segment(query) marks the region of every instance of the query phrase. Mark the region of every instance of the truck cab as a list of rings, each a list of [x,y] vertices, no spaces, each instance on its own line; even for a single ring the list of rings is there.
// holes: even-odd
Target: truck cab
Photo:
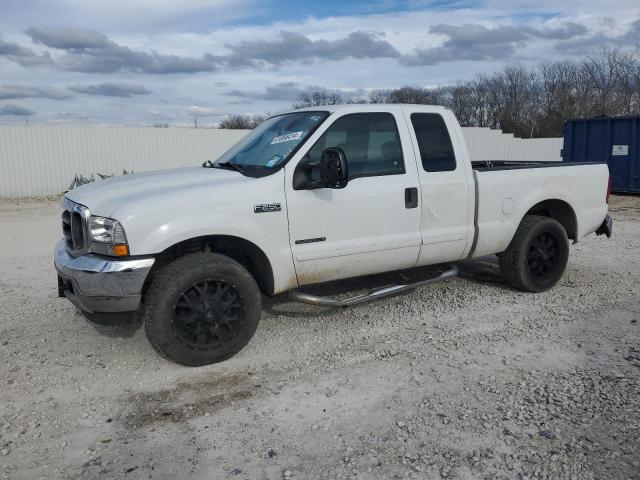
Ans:
[[[456,118],[445,108],[395,105],[385,106],[372,105],[347,107],[336,112],[332,122],[315,132],[308,142],[314,146],[297,153],[285,167],[285,188],[288,204],[293,255],[299,284],[305,284],[447,261],[459,260],[468,254],[473,236],[473,186],[471,164],[464,143],[448,133],[458,128]],[[339,189],[314,188],[320,158],[324,150],[331,147],[342,149],[346,157],[348,184]],[[307,184],[300,180],[301,175],[308,175]]]

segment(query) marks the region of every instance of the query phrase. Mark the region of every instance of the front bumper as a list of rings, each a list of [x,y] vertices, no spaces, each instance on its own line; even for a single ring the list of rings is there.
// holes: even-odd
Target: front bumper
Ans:
[[[613,222],[611,215],[607,213],[607,214],[600,227],[596,230],[596,234],[599,235],[605,234],[608,238],[610,238],[612,234]]]
[[[75,305],[82,310],[89,313],[102,312],[131,312],[138,309],[141,299],[142,287],[155,261],[153,258],[131,259],[108,259],[104,257],[91,254],[80,256],[74,258],[67,253],[64,238],[56,244],[54,251],[54,264],[58,274],[58,294],[67,298]]]

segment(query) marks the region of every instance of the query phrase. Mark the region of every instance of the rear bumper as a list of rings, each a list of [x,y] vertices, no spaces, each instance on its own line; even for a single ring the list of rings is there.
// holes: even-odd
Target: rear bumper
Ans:
[[[601,235],[605,234],[609,239],[611,237],[612,233],[613,224],[613,220],[610,214],[607,214],[600,227],[596,230],[596,235]]]
[[[142,287],[155,261],[153,258],[131,259],[108,259],[100,256],[89,254],[73,258],[67,253],[64,240],[60,240],[56,245],[54,251],[54,264],[58,274],[58,292],[60,296],[64,296],[80,309],[88,313],[103,312],[130,312],[138,309],[141,299]]]

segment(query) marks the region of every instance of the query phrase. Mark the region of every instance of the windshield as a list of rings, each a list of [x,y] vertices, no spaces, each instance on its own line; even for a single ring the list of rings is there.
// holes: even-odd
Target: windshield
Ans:
[[[307,111],[287,114],[273,117],[266,120],[218,159],[213,166],[235,165],[240,167],[244,170],[261,170],[261,175],[268,175],[287,160],[301,143],[319,126],[329,113],[322,111]]]

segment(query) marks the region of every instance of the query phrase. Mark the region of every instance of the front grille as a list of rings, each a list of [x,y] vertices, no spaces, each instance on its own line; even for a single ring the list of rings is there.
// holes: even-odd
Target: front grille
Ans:
[[[88,252],[88,243],[86,240],[86,235],[88,224],[89,212],[87,208],[64,197],[63,204],[64,210],[62,214],[62,229],[68,253],[74,256],[81,255]]]

